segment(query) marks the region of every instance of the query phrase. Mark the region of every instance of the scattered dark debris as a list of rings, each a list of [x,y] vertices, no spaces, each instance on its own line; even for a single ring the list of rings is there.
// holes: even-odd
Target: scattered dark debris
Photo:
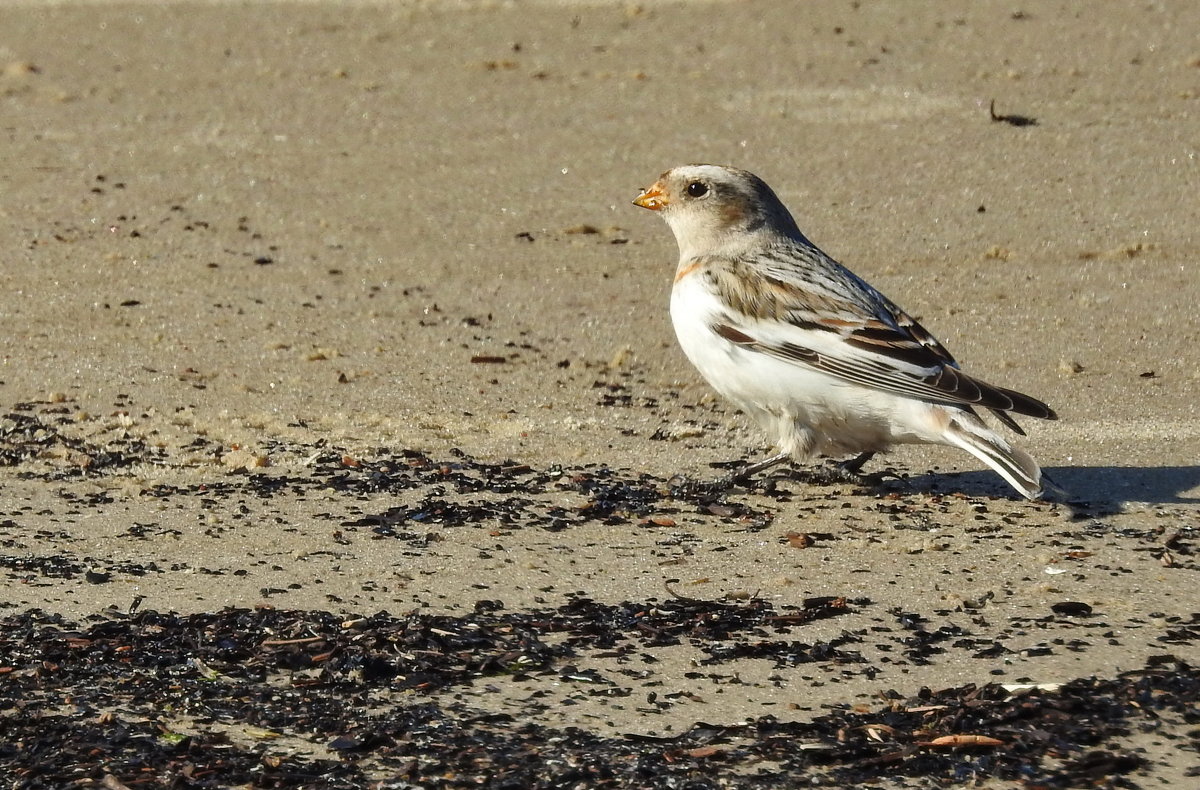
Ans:
[[[519,704],[503,715],[472,708],[469,697],[510,680],[534,685],[529,714],[553,704],[550,683],[584,698],[636,697],[650,716],[693,700],[677,688],[634,689],[658,647],[688,645],[696,657],[689,679],[736,686],[735,661],[764,661],[803,699],[803,685],[875,677],[882,665],[920,666],[948,655],[993,665],[1006,656],[1066,655],[1110,638],[1117,624],[1079,602],[1061,601],[1039,617],[1011,618],[1009,628],[979,627],[979,606],[922,613],[898,609],[870,628],[803,640],[799,630],[812,621],[864,611],[872,602],[831,597],[778,608],[760,600],[713,602],[685,597],[669,589],[668,599],[609,605],[578,597],[557,610],[507,612],[499,601],[481,601],[471,617],[386,614],[347,618],[327,612],[228,611],[188,616],[107,610],[82,626],[34,610],[0,621],[0,712],[0,750],[0,771],[23,789],[93,784],[193,787],[363,787],[373,781],[421,787],[793,787],[803,783],[844,786],[909,777],[938,785],[975,783],[987,777],[1043,788],[1134,787],[1145,758],[1125,748],[1127,734],[1179,737],[1164,722],[1195,722],[1196,670],[1174,655],[1155,656],[1142,672],[1011,698],[993,686],[920,693],[910,701],[893,692],[885,709],[833,708],[811,722],[783,722],[764,716],[739,725],[696,724],[683,735],[614,737],[530,723]],[[687,528],[688,512],[718,517],[724,525],[751,531],[770,526],[773,514],[758,503],[787,499],[803,478],[793,473],[753,481],[754,506],[728,499],[729,489],[594,465],[537,469],[517,461],[481,462],[457,451],[440,460],[412,450],[349,454],[339,448],[267,442],[263,452],[305,461],[260,472],[214,469],[215,479],[200,484],[155,486],[143,496],[266,499],[329,491],[367,502],[386,493],[386,509],[351,508],[338,524],[339,535],[360,530],[418,551],[447,539],[447,528],[562,530],[587,524],[633,524],[668,535]],[[50,481],[127,474],[133,464],[162,463],[158,452],[119,432],[102,444],[73,437],[68,407],[20,403],[0,419],[0,462],[21,467],[19,475]],[[1172,522],[1134,531],[1095,519],[1067,522],[1055,535],[1063,562],[1088,559],[1082,542],[1107,537],[1130,539],[1168,568],[1196,568],[1196,528]],[[60,553],[26,558],[16,546],[0,558],[0,572],[31,586],[59,579],[98,584],[169,569]],[[875,492],[860,505],[886,514],[897,529],[930,529],[949,506],[993,513],[1004,501]],[[1200,641],[1200,616],[1158,614],[1157,644],[1187,652]],[[74,509],[112,503],[112,493],[64,488],[60,494]],[[842,535],[778,531],[790,545],[834,544]],[[162,530],[158,524],[132,522],[125,534],[135,539]],[[805,488],[805,500],[826,508],[835,495]],[[81,466],[46,462],[71,452],[93,459]],[[1057,638],[1051,629],[1066,618],[1079,638]],[[606,658],[603,670],[587,665],[595,655]],[[1,525],[20,532],[19,516]],[[288,592],[264,586],[264,598]],[[199,443],[198,454],[222,448]]]
[[[1018,127],[1034,126],[1038,125],[1037,119],[1033,117],[1015,114],[997,114],[995,110],[995,99],[990,102],[989,111],[990,118],[994,122],[1003,122]]]
[[[82,576],[91,583],[103,583],[109,581],[116,572],[131,576],[144,576],[150,573],[159,573],[164,571],[155,563],[142,564],[130,561],[120,562],[104,567],[90,565],[91,558],[80,558],[65,554],[23,556],[0,555],[0,568],[7,569],[11,577],[23,579],[27,584],[37,584],[35,577],[66,579],[74,579]]]
[[[953,644],[957,646],[975,648],[969,632],[959,625],[947,623],[931,631],[926,628],[927,620],[921,615],[897,609],[890,612],[896,619],[899,625],[909,633],[898,640],[902,646],[904,658],[917,665],[929,664],[931,656],[945,652],[945,647],[941,644],[956,640]]]
[[[112,572],[106,569],[100,568],[90,568],[85,573],[85,578],[89,583],[96,584],[103,584],[112,580]]]
[[[165,459],[165,451],[150,447],[137,438],[113,437],[102,446],[70,435],[60,427],[73,424],[73,419],[69,415],[48,413],[38,416],[30,413],[38,404],[19,404],[10,412],[0,416],[0,466],[17,466],[36,459],[59,459],[52,477],[59,479],[92,476],[130,467],[140,463],[162,463]]]
[[[11,576],[26,579],[31,579],[35,576],[68,579],[74,578],[85,571],[83,565],[71,557],[61,554],[55,555],[27,556],[0,556],[0,567],[8,570]]]
[[[776,515],[768,501],[788,502],[800,497],[816,506],[842,498],[846,486],[862,497],[861,506],[885,515],[892,529],[930,531],[943,528],[941,514],[966,503],[978,513],[987,504],[950,495],[899,493],[906,482],[868,484],[841,479],[824,467],[763,474],[732,487],[724,477],[701,481],[678,476],[668,479],[595,465],[537,469],[513,460],[487,464],[455,450],[448,459],[434,459],[418,451],[378,449],[359,458],[332,446],[295,445],[281,440],[265,440],[260,447],[263,457],[296,460],[260,468],[227,468],[215,462],[229,449],[213,441],[197,439],[187,450],[214,458],[213,479],[184,485],[158,483],[142,488],[143,497],[193,496],[202,499],[300,497],[317,490],[361,497],[374,494],[396,495],[396,503],[377,513],[352,507],[340,524],[350,530],[367,527],[381,538],[400,539],[419,549],[440,538],[431,527],[478,526],[505,530],[531,528],[559,531],[588,523],[675,526],[682,512],[719,517],[726,526],[751,532],[771,527]],[[166,450],[149,444],[119,428],[81,439],[70,409],[49,403],[17,404],[0,417],[0,466],[20,467],[17,476],[52,483],[134,475],[139,465],[170,466]],[[1164,568],[1196,570],[1195,529],[1184,526],[1169,535],[1161,530],[1134,535]],[[1101,505],[1071,504],[1072,518],[1080,522],[1084,536],[1106,528]],[[112,503],[112,493],[61,488],[59,496],[78,509]],[[126,533],[136,538],[161,531],[157,525],[133,523]],[[624,385],[599,380],[593,385],[607,395],[624,396]],[[718,470],[742,467],[744,460],[712,465]],[[576,504],[562,504],[561,492],[577,493]],[[760,496],[747,500],[741,494],[748,490]]]
[[[343,528],[369,527],[380,537],[397,538],[419,546],[430,542],[427,526],[455,527],[474,524],[513,529],[536,526],[553,532],[593,522],[608,524],[639,523],[650,517],[663,517],[690,508],[718,516],[748,531],[768,527],[774,515],[739,502],[721,502],[724,487],[715,492],[702,485],[679,485],[651,476],[596,465],[566,470],[555,466],[541,471],[514,461],[482,463],[459,452],[452,460],[438,461],[414,450],[368,458],[352,458],[333,448],[310,457],[311,478],[284,474],[230,474],[215,482],[179,487],[159,484],[146,492],[156,497],[187,495],[221,498],[243,493],[267,499],[280,495],[299,495],[314,488],[355,495],[382,493],[403,494],[405,502],[376,513],[361,513],[340,523]],[[579,493],[584,499],[578,506],[547,505],[536,498],[559,490]]]
[[[596,654],[634,662],[647,649],[685,639],[702,646],[712,662],[743,657],[770,659],[783,669],[807,661],[836,666],[859,660],[841,647],[852,635],[823,645],[762,638],[767,629],[788,630],[847,609],[844,599],[824,598],[780,610],[756,598],[738,605],[679,599],[607,605],[579,597],[553,611],[507,612],[500,601],[482,601],[469,616],[384,613],[351,618],[327,612],[240,608],[185,616],[147,611],[126,615],[109,610],[84,626],[35,609],[0,619],[0,773],[24,790],[73,786],[130,786],[298,788],[423,787],[454,788],[792,788],[800,784],[847,787],[904,777],[938,785],[971,785],[991,778],[1029,788],[1138,787],[1132,776],[1146,761],[1122,741],[1132,733],[1178,738],[1166,726],[1198,721],[1200,670],[1171,655],[1157,656],[1141,670],[1068,682],[1056,690],[1007,691],[996,685],[920,690],[908,697],[891,690],[874,710],[843,704],[803,722],[762,716],[734,725],[697,722],[678,736],[631,733],[621,738],[521,722],[518,716],[473,708],[468,700],[505,681],[570,687],[615,698],[633,695],[628,674],[605,675],[581,663]],[[660,689],[646,694],[647,716],[680,696]],[[544,706],[535,692],[525,703]]]
[[[1051,610],[1056,614],[1068,617],[1090,617],[1093,612],[1093,607],[1086,603],[1074,601],[1064,601],[1052,605]]]
[[[1196,541],[1200,534],[1200,528],[1194,527],[1181,527],[1166,538],[1161,545],[1150,549],[1152,555],[1156,557],[1164,567],[1171,568],[1194,570],[1200,570],[1200,550],[1196,545]]]

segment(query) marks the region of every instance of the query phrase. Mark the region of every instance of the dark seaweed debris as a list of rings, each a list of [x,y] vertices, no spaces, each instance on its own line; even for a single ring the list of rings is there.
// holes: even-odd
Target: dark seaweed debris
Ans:
[[[19,404],[14,411],[0,415],[0,466],[17,466],[39,458],[59,459],[60,465],[53,473],[53,478],[61,480],[103,474],[126,469],[138,463],[163,463],[166,453],[160,449],[152,448],[139,439],[122,436],[109,438],[103,445],[70,435],[62,428],[72,425],[74,421],[65,408],[52,409],[39,416],[31,414],[35,404]],[[22,476],[33,476],[27,472],[22,472]]]
[[[1073,681],[1056,690],[1011,694],[996,685],[920,691],[908,698],[892,691],[875,711],[841,705],[809,721],[782,721],[769,715],[731,726],[698,722],[681,735],[605,737],[572,727],[555,728],[470,706],[469,699],[508,679],[551,686],[574,683],[594,694],[621,694],[624,678],[576,666],[593,654],[632,662],[650,647],[687,640],[708,648],[711,656],[777,659],[770,636],[847,610],[846,600],[823,598],[779,610],[760,600],[729,604],[683,599],[606,605],[580,597],[554,610],[506,613],[500,601],[480,601],[472,615],[452,617],[417,613],[346,618],[328,612],[234,609],[185,616],[148,611],[126,616],[111,612],[85,626],[34,610],[0,620],[0,771],[16,789],[95,785],[124,786],[299,788],[421,787],[432,788],[777,788],[920,779],[941,786],[994,777],[1032,788],[1132,787],[1143,758],[1121,746],[1121,737],[1182,721],[1194,729],[1180,748],[1198,749],[1200,671],[1173,656],[1160,656],[1140,671]],[[811,661],[854,661],[829,644],[809,650]]]
[[[248,475],[189,487],[158,486],[149,493],[155,496],[248,494],[267,499],[279,495],[299,495],[314,488],[359,496],[383,493],[402,495],[407,501],[380,512],[366,512],[340,523],[346,528],[368,527],[381,538],[396,538],[419,544],[426,542],[426,526],[453,527],[483,523],[503,530],[536,527],[555,532],[590,523],[615,524],[634,522],[651,516],[677,513],[694,507],[713,514],[714,497],[677,486],[648,474],[636,474],[597,465],[568,469],[555,466],[541,471],[514,461],[484,463],[458,451],[453,459],[437,460],[416,451],[407,450],[367,459],[351,458],[337,450],[325,450],[312,456],[310,477],[279,475]],[[720,516],[747,529],[761,529],[771,523],[772,515],[740,503],[722,503]],[[544,503],[546,493],[574,493],[582,500],[574,508]]]
[[[676,485],[649,475],[595,465],[572,468],[553,467],[539,470],[513,460],[489,464],[454,450],[452,459],[434,459],[416,450],[393,451],[381,448],[374,457],[359,458],[319,442],[315,448],[266,439],[262,444],[265,454],[305,459],[304,475],[268,469],[253,472],[214,465],[214,479],[183,485],[158,483],[148,487],[144,494],[154,497],[196,496],[208,498],[250,496],[266,501],[281,496],[300,496],[315,489],[359,496],[382,494],[402,495],[406,501],[379,513],[364,513],[341,524],[346,527],[370,527],[382,538],[392,537],[419,543],[425,540],[424,524],[452,527],[486,522],[509,530],[535,526],[554,532],[589,523],[619,524],[696,507],[713,514],[713,504],[730,491],[725,486],[714,492],[701,487]],[[140,465],[170,466],[166,452],[119,431],[100,431],[88,438],[78,436],[78,425],[67,406],[28,403],[0,416],[0,466],[20,467],[19,476],[54,483],[124,476]],[[720,510],[727,520],[749,529],[761,529],[771,523],[772,515],[744,504],[721,502]],[[582,501],[575,507],[546,506],[536,498],[561,491],[579,495]],[[198,438],[189,451],[217,459],[229,448]],[[64,490],[62,497],[87,506],[112,499],[103,493],[79,494]]]

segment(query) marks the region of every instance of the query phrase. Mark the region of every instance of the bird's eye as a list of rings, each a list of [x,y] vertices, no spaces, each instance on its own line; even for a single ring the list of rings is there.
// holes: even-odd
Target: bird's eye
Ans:
[[[693,198],[698,198],[702,197],[708,193],[709,189],[707,185],[699,181],[695,181],[688,184],[686,191],[688,195]]]

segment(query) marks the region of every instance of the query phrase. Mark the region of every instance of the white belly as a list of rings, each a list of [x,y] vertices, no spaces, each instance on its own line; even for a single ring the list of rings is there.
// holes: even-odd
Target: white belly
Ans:
[[[715,334],[710,327],[724,319],[722,306],[700,276],[691,275],[676,283],[672,293],[671,316],[679,342],[686,356],[714,388],[759,423],[781,450],[800,460],[815,453],[844,454],[884,450],[892,443],[937,440],[920,428],[927,422],[928,404],[851,384],[807,367],[737,345]]]

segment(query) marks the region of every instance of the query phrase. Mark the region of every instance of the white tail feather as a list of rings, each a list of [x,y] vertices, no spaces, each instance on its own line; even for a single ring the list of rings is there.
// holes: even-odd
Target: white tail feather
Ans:
[[[1013,446],[987,427],[983,422],[973,415],[955,415],[944,436],[947,441],[969,452],[994,470],[1027,499],[1034,500],[1039,499],[1043,493],[1040,467],[1030,455],[1019,448]]]

